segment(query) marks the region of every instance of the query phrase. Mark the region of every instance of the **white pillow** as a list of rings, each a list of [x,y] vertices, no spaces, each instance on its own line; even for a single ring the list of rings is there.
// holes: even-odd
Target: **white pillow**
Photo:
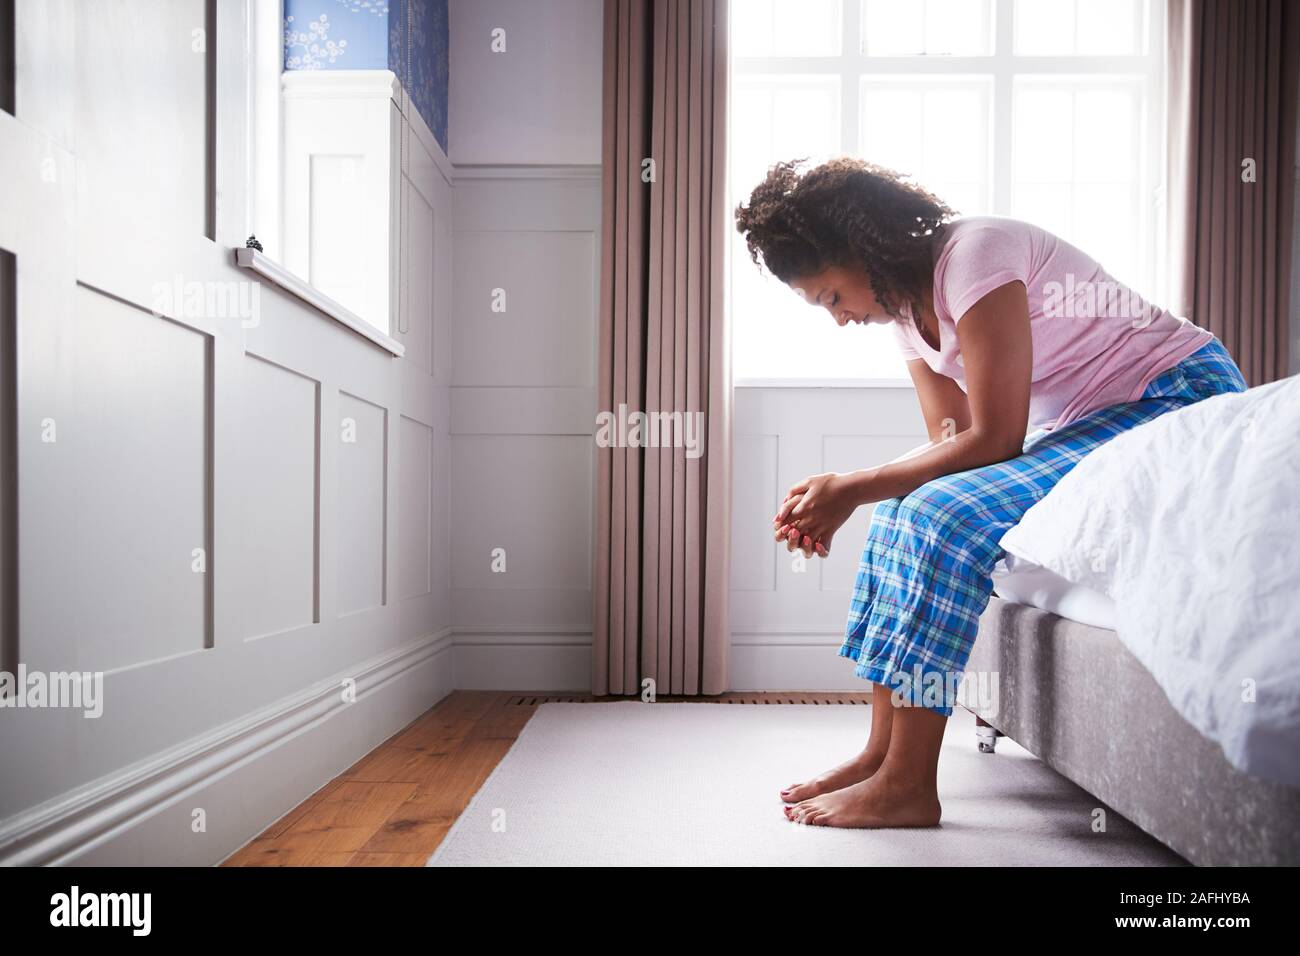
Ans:
[[[1219,395],[1167,413],[1123,433],[1087,455],[999,541],[1003,550],[1027,563],[1046,568],[1070,582],[1091,588],[1113,599],[1133,581],[1140,566],[1169,560],[1185,574],[1210,571],[1197,560],[1206,549],[1185,547],[1197,538],[1186,533],[1190,524],[1207,533],[1228,531],[1232,524],[1223,520],[1222,505],[1257,497],[1261,490],[1243,487],[1238,469],[1244,453],[1259,451],[1252,438],[1266,405],[1283,398],[1278,388],[1300,397],[1300,377],[1241,393]],[[1176,531],[1184,547],[1170,554],[1164,532]],[[1273,413],[1271,432],[1287,430]]]

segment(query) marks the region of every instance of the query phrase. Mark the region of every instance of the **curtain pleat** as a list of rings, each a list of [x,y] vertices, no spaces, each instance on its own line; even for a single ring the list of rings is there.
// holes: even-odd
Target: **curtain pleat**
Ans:
[[[1214,332],[1230,350],[1252,386],[1275,380],[1287,374],[1297,122],[1296,111],[1300,78],[1300,6],[1286,0],[1170,0],[1168,39],[1169,136],[1168,145],[1170,285],[1172,309]],[[1243,180],[1243,161],[1254,161],[1254,181]]]
[[[667,632],[668,617],[660,613],[665,601],[661,556],[670,556],[670,548],[664,534],[663,520],[670,513],[660,507],[660,497],[666,485],[665,466],[671,462],[656,449],[645,449],[644,506],[644,532],[642,539],[643,594],[641,633],[652,638],[641,642],[640,667],[643,673],[655,673],[661,635]],[[659,315],[665,301],[663,255],[665,242],[664,213],[665,204],[664,189],[650,191],[650,224],[648,254],[649,273],[647,315]],[[662,342],[657,336],[648,336],[646,346],[646,408],[657,408],[668,387]],[[650,156],[664,156],[666,138],[666,111],[663,97],[654,97],[652,104]],[[653,51],[664,49],[668,39],[666,13],[664,5],[656,4],[653,13]]]
[[[727,689],[731,374],[724,306],[726,73],[726,0],[606,0],[604,121],[599,410],[672,414],[685,429],[696,425],[687,418],[699,414],[701,455],[690,456],[680,440],[672,447],[598,447],[595,570],[593,576],[594,654],[593,686],[597,694],[635,694],[649,677],[660,694],[717,694]],[[651,181],[642,181],[646,159],[653,160]]]
[[[604,454],[598,447],[596,456],[595,491],[596,495],[595,538],[592,573],[593,627],[596,632],[608,632],[611,615],[611,597],[612,569],[607,550],[602,551],[602,543],[611,541],[612,525],[613,454]],[[615,274],[614,203],[608,200],[611,186],[607,175],[602,182],[602,193],[600,283],[597,338],[602,345],[612,337],[614,307],[614,291],[610,279]],[[607,171],[616,167],[616,139],[607,133],[613,129],[617,108],[617,92],[608,75],[609,63],[608,51],[616,45],[618,33],[617,7],[606,4],[604,11],[603,48],[605,52],[602,103],[602,168]],[[610,641],[596,639],[593,644],[593,669],[596,674],[607,673],[611,664]],[[603,349],[597,365],[597,391],[603,397],[613,393],[612,363],[605,361]]]

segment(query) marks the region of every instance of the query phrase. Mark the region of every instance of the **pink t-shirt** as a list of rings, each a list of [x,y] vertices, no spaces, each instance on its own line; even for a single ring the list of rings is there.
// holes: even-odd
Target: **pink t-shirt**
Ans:
[[[1098,408],[1138,399],[1151,380],[1214,339],[1210,332],[1150,304],[1109,275],[1095,259],[1056,236],[1032,224],[1001,217],[965,217],[951,223],[934,271],[934,307],[939,323],[940,348],[936,352],[921,336],[908,315],[894,323],[897,340],[905,359],[922,358],[930,368],[967,388],[957,338],[957,323],[980,298],[1000,286],[1017,279],[1026,285],[1033,350],[1029,420],[1030,428],[1058,428]]]

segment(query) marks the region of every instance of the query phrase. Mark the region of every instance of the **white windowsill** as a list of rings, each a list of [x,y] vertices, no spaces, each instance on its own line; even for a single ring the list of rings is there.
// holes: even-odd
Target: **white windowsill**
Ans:
[[[249,269],[312,306],[325,315],[398,358],[404,355],[404,346],[334,300],[325,295],[313,286],[287,270],[264,254],[249,248],[235,248],[236,265]]]
[[[913,383],[910,378],[744,378],[735,380],[732,387],[739,388],[913,388]]]

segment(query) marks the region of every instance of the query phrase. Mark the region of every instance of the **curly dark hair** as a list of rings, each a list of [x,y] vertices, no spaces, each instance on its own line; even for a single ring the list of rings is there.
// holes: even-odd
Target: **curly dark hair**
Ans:
[[[878,301],[888,314],[901,319],[901,305],[907,302],[919,329],[922,291],[932,279],[935,241],[941,228],[957,214],[938,198],[895,171],[853,158],[843,156],[801,173],[805,160],[784,161],[771,167],[765,179],[735,211],[737,229],[745,238],[752,259],[784,282],[813,275],[830,266],[855,267],[865,270]]]

